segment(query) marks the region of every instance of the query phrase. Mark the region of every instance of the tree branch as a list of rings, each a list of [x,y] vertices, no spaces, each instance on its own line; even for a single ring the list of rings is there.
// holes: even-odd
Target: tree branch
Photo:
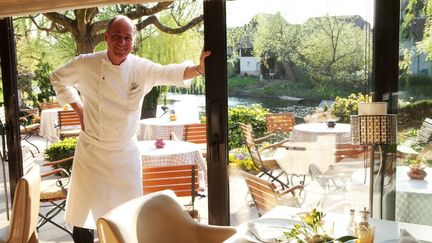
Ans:
[[[62,26],[68,31],[73,32],[73,20],[69,18],[64,15],[60,14],[56,12],[52,12],[48,13],[44,13],[43,15],[55,23]]]
[[[203,19],[203,15],[201,15],[193,19],[188,23],[185,25],[178,28],[173,28],[162,25],[159,21],[155,16],[151,16],[146,19],[142,22],[138,24],[137,25],[137,30],[141,30],[145,28],[147,26],[151,24],[152,24],[161,31],[166,33],[173,34],[177,34],[182,33],[189,29],[194,27],[200,23],[201,23]]]
[[[148,16],[153,15],[163,10],[168,8],[169,6],[173,4],[173,1],[169,2],[159,2],[154,6],[150,8],[145,7],[147,6],[141,5],[137,5],[137,9],[126,14],[126,16],[130,18],[131,19],[137,19],[144,16]]]

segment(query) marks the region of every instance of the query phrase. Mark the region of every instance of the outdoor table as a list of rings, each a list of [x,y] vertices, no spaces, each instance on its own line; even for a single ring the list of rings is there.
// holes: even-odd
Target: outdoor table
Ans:
[[[340,144],[347,143],[351,143],[351,128],[350,124],[340,123],[336,123],[335,127],[329,128],[326,123],[305,123],[299,124],[294,126],[291,139],[294,142],[315,142],[319,136],[326,135],[334,135],[336,138],[336,143]]]
[[[408,166],[398,166],[397,168],[396,197],[396,220],[401,222],[421,224],[432,226],[432,168],[426,168],[427,175],[424,180],[416,180],[410,179],[407,175],[409,168]]]
[[[191,124],[198,123],[188,120],[181,120],[171,121],[167,118],[155,118],[141,119],[139,127],[137,134],[137,138],[139,141],[146,140],[152,140],[160,138],[167,140],[171,140],[171,133],[173,132],[176,136],[178,140],[183,140],[184,134],[184,128],[186,124]]]
[[[319,168],[322,173],[328,170],[330,165],[335,162],[335,143],[334,137],[320,137],[316,143],[302,142],[290,142],[283,145],[288,147],[289,149],[282,147],[270,152],[264,153],[263,156],[266,160],[271,158],[275,160],[281,168],[284,171],[288,174],[305,175],[309,174],[309,166],[314,163]]]
[[[207,171],[207,167],[205,159],[202,156],[197,145],[189,142],[183,141],[176,141],[164,140],[165,146],[164,148],[155,148],[155,140],[147,140],[145,141],[138,141],[138,145],[140,152],[142,160],[142,166],[145,167],[174,166],[172,165],[198,165],[200,176],[200,186],[203,179],[206,181]]]
[[[41,114],[40,127],[39,135],[48,140],[48,142],[52,143],[58,141],[59,139],[56,126],[58,125],[58,111],[63,110],[60,108],[56,108],[52,109],[48,109],[42,110]]]
[[[224,242],[227,243],[254,242],[259,242],[255,236],[253,236],[248,227],[253,223],[257,232],[262,232],[265,236],[273,238],[283,238],[283,232],[289,231],[294,223],[300,223],[298,215],[311,210],[306,210],[303,208],[297,208],[285,206],[277,206],[260,218],[248,221],[237,227],[237,233]],[[423,225],[419,225],[394,221],[375,219],[370,219],[370,224],[375,226],[375,231],[374,242],[380,243],[383,242],[399,242],[399,235],[400,229],[405,229],[418,240],[429,242],[431,239],[432,231],[432,227]],[[347,231],[347,228],[349,217],[348,213],[344,214],[329,212],[324,211],[325,215],[325,222],[334,223],[334,236],[338,237],[349,234],[353,234]]]

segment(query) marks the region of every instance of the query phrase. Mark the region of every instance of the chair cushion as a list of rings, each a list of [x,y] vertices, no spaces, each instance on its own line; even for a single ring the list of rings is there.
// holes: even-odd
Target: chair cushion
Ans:
[[[72,130],[62,130],[60,133],[61,135],[66,137],[69,136],[78,136],[80,133],[81,129],[74,129]]]
[[[25,126],[20,126],[20,132],[22,133],[34,131],[34,130],[39,129],[40,125],[39,123],[33,123],[35,124],[30,124],[24,127]]]
[[[66,197],[66,190],[63,189],[56,184],[59,179],[46,179],[41,181],[40,198],[41,201],[47,201],[65,199]],[[66,188],[67,190],[68,186],[69,178],[60,178],[61,181],[63,185],[67,185]]]

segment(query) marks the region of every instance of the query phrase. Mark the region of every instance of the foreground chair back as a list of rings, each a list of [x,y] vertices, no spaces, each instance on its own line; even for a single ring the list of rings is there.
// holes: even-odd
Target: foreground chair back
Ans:
[[[38,165],[33,165],[27,173],[18,181],[15,192],[15,196],[13,202],[12,215],[10,223],[11,224],[0,230],[0,242],[13,243],[33,243],[38,242],[36,227],[38,219],[39,205],[40,170]]]
[[[171,191],[167,190],[160,192],[153,193],[142,197],[134,199],[118,206],[105,215],[97,220],[97,225],[100,243],[199,243],[220,243],[232,236],[237,231],[231,227],[202,225],[196,222],[185,212],[175,198],[175,194]]]
[[[194,210],[194,206],[195,198],[198,194],[199,187],[198,174],[198,165],[176,165],[174,166],[146,167],[143,167],[142,171],[143,179],[142,183],[143,185],[143,195],[147,194],[160,191],[167,190],[172,190],[176,195],[180,197],[187,196],[191,196],[191,203],[187,205],[192,207],[192,213]]]

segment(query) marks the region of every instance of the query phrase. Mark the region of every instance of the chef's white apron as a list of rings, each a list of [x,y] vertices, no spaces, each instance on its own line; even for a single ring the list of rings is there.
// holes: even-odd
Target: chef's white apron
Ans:
[[[96,229],[96,220],[118,205],[124,202],[142,195],[141,176],[141,162],[139,152],[134,141],[121,147],[110,147],[102,146],[90,138],[83,132],[80,136],[76,150],[72,170],[72,176],[71,185],[68,193],[65,218],[67,222],[75,226],[92,229]]]

